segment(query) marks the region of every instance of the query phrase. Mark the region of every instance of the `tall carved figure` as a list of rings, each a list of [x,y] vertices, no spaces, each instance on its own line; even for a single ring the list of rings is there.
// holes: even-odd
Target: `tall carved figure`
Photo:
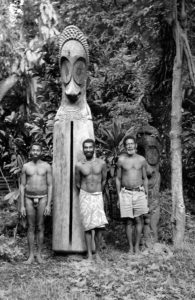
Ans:
[[[150,212],[150,225],[153,235],[155,243],[158,239],[158,226],[160,215],[159,191],[160,187],[160,177],[159,166],[161,149],[161,145],[158,131],[155,127],[149,126],[144,126],[139,129],[137,136],[138,152],[146,158],[148,165],[148,187],[149,189],[148,200]]]
[[[82,142],[88,138],[94,138],[94,133],[91,112],[86,100],[86,92],[87,70],[89,62],[88,44],[84,35],[77,27],[72,25],[65,28],[60,36],[59,43],[59,62],[61,74],[62,88],[62,101],[55,118],[53,146],[53,184],[54,188],[53,201],[53,251],[78,252],[83,252],[86,248],[84,237],[84,233],[80,218],[80,214],[78,192],[75,185],[75,163],[82,158],[83,154],[82,147]]]

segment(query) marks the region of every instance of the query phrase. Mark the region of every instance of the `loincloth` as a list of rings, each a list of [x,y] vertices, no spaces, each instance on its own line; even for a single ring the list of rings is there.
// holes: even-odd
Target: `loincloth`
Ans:
[[[139,190],[127,190],[126,188],[122,188],[120,192],[119,199],[120,197],[120,210],[121,218],[133,218],[138,217],[142,215],[147,214],[149,210],[148,207],[148,202],[145,193],[144,187],[140,187]]]
[[[39,203],[42,198],[47,197],[47,191],[43,191],[38,194],[37,193],[28,191],[29,192],[25,192],[25,197],[29,199],[33,202],[33,205],[35,208],[38,207]]]
[[[89,193],[81,189],[80,192],[79,198],[80,202],[80,211],[82,223],[85,231],[91,230],[95,228],[101,228],[106,226],[104,225],[108,223],[106,217],[104,210],[103,199],[102,192]]]

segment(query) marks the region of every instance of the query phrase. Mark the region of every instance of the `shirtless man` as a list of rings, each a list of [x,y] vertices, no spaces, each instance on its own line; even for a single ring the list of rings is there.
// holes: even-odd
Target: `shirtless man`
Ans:
[[[27,216],[28,228],[28,233],[27,235],[29,251],[29,257],[26,263],[31,264],[34,260],[34,248],[35,226],[37,226],[37,253],[36,257],[39,264],[44,262],[41,256],[41,252],[43,243],[44,235],[44,216],[50,215],[51,211],[52,185],[51,167],[48,163],[41,160],[41,156],[42,148],[39,143],[33,143],[31,147],[31,154],[32,160],[29,162],[24,164],[22,171],[20,191],[21,193],[21,203],[20,212],[22,217]]]
[[[95,147],[95,143],[92,139],[88,139],[83,142],[83,152],[85,156],[84,160],[77,163],[75,169],[75,175],[76,185],[80,192],[79,196],[80,204],[80,209],[81,217],[85,232],[86,241],[88,257],[89,260],[92,260],[92,230],[96,230],[95,231],[96,258],[100,259],[99,253],[100,249],[100,245],[102,236],[102,230],[108,222],[105,215],[103,202],[102,191],[104,187],[106,179],[107,170],[105,162],[101,159],[94,157]]]
[[[142,217],[143,215],[148,213],[148,204],[147,200],[148,190],[148,181],[146,173],[146,168],[147,164],[145,158],[137,154],[136,153],[136,142],[133,136],[126,136],[123,143],[127,153],[121,155],[118,160],[117,167],[117,172],[116,183],[118,198],[118,205],[120,208],[121,217],[124,218],[125,222],[126,233],[131,252],[132,254],[135,249],[135,253],[139,253],[139,247],[142,231],[143,222]],[[133,250],[133,225],[135,219],[136,230],[135,243],[135,247]]]

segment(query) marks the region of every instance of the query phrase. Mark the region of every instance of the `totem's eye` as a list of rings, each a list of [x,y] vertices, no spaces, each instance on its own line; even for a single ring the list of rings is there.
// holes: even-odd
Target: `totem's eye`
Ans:
[[[62,57],[61,62],[61,73],[62,81],[66,84],[68,84],[70,82],[71,76],[71,65],[69,61],[64,57]]]
[[[75,82],[79,85],[83,85],[86,79],[87,75],[87,69],[86,62],[83,58],[79,58],[75,63],[74,65],[73,74]]]

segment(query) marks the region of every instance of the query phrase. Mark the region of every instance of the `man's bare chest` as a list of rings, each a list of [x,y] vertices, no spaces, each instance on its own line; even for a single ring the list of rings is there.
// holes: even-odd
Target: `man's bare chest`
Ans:
[[[138,171],[142,169],[143,165],[142,162],[139,161],[134,159],[129,159],[123,162],[123,166],[122,167],[124,171],[129,171],[134,170]]]
[[[83,176],[96,175],[100,175],[102,170],[102,169],[101,165],[99,165],[96,163],[90,164],[92,163],[87,163],[83,164],[83,165],[81,169],[81,172]]]
[[[46,169],[42,166],[35,166],[37,167],[33,166],[29,166],[31,167],[28,167],[26,171],[26,175],[30,177],[39,176],[45,176],[46,174]]]

